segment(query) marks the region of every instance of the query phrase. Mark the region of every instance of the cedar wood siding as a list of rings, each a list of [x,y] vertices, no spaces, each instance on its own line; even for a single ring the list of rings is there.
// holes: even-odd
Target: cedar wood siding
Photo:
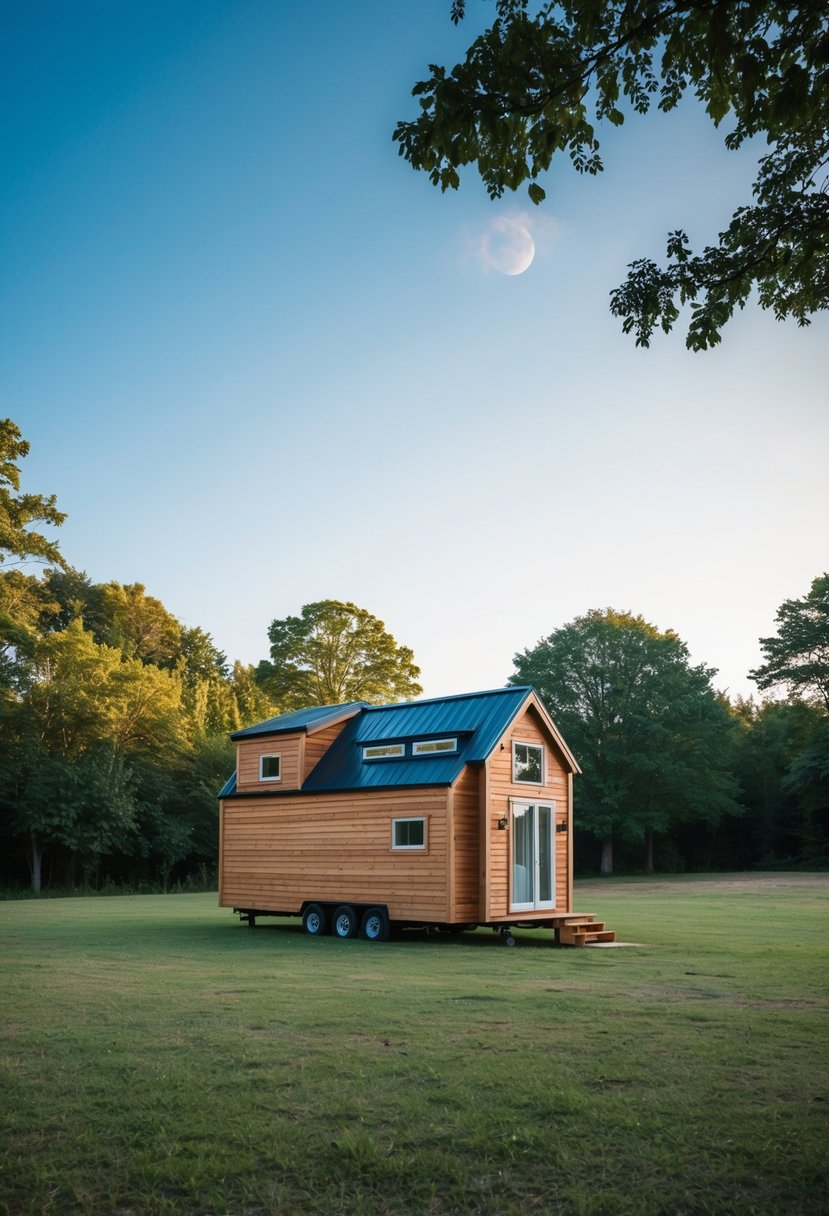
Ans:
[[[324,754],[330,747],[345,727],[347,718],[334,724],[313,732],[309,731],[305,741],[305,747],[303,773],[303,784]]]
[[[346,724],[344,720],[315,731],[254,737],[237,741],[237,789],[240,793],[266,790],[270,783],[261,783],[259,777],[259,760],[262,755],[280,754],[281,760],[281,780],[272,783],[276,789],[299,789],[323,755],[332,744]]]
[[[447,856],[448,790],[444,787],[371,791],[223,800],[221,820],[221,905],[298,914],[303,903],[311,900],[387,904],[391,919],[444,922],[451,918],[448,905]],[[392,818],[425,815],[427,822],[427,849],[423,851],[393,851],[391,845]]]
[[[278,789],[299,789],[305,748],[305,733],[297,733],[244,739],[237,742],[237,789],[240,793],[263,790],[272,786]],[[259,782],[259,761],[261,756],[277,754],[281,757],[280,765],[281,777],[277,782]]]
[[[466,766],[452,790],[452,809],[454,852],[454,878],[450,920],[455,923],[465,922],[476,923],[479,916],[479,868],[478,845],[480,810],[479,781],[480,767]]]
[[[487,760],[481,782],[482,798],[486,800],[489,840],[488,891],[486,895],[487,909],[481,908],[481,920],[501,920],[510,918],[510,830],[500,830],[497,825],[502,817],[510,818],[510,799],[555,803],[555,823],[567,823],[567,831],[554,834],[555,860],[555,909],[512,914],[515,920],[543,919],[555,912],[570,912],[572,908],[569,849],[572,832],[570,796],[572,785],[569,772],[538,711],[530,704],[515,720]],[[545,754],[545,784],[541,787],[512,781],[512,745],[514,741],[543,745]]]
[[[391,919],[459,923],[510,921],[510,832],[498,829],[498,819],[510,817],[510,799],[555,803],[555,824],[566,823],[568,831],[555,833],[556,869],[556,908],[512,914],[512,920],[526,921],[572,911],[572,776],[541,713],[530,699],[484,762],[466,766],[450,791],[443,787],[301,794],[299,788],[344,727],[344,721],[313,731],[240,740],[237,745],[238,794],[257,792],[258,797],[223,799],[220,823],[220,905],[299,914],[303,903],[313,900],[387,904]],[[545,756],[545,783],[542,787],[512,782],[512,741],[543,744]],[[392,818],[426,816],[428,847],[424,852],[391,850]],[[259,782],[259,756],[280,753],[282,777],[268,798],[269,784]]]

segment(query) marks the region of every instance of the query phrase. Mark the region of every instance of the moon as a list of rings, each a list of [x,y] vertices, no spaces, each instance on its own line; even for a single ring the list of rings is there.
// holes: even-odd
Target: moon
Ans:
[[[499,216],[492,224],[485,243],[487,260],[492,267],[501,273],[512,276],[520,275],[528,269],[534,258],[536,250],[533,238],[527,228],[517,220]]]

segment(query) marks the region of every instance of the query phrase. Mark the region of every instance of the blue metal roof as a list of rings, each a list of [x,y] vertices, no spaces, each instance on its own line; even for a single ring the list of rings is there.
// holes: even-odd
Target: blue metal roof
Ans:
[[[234,770],[219,792],[218,797],[220,799],[235,793],[236,791],[236,771]]]
[[[341,706],[320,707],[281,716],[232,735],[236,738],[301,730],[330,716],[334,719],[349,717],[341,733],[306,779],[301,793],[312,793],[348,790],[451,785],[467,764],[484,761],[533,691],[530,686],[510,686],[483,692],[376,707],[357,702]],[[457,738],[457,752],[417,756],[411,754],[411,741],[439,738]],[[406,743],[405,757],[365,761],[362,748],[380,743]],[[226,797],[236,793],[235,773],[228,781],[219,796]],[[268,791],[269,795],[283,791]]]
[[[467,763],[484,760],[523,704],[531,689],[514,686],[505,689],[381,707],[366,707],[349,722],[306,780],[302,791],[314,792],[353,789],[452,784]],[[457,737],[459,747],[455,753],[418,756],[412,756],[408,747],[406,757],[386,760],[363,760],[363,747],[383,742],[405,742],[440,737]]]
[[[306,730],[311,726],[319,728],[329,721],[333,723],[364,707],[367,703],[358,701],[326,706],[316,706],[286,713],[232,733],[230,737],[234,740],[261,735],[270,735],[284,733],[293,733]]]

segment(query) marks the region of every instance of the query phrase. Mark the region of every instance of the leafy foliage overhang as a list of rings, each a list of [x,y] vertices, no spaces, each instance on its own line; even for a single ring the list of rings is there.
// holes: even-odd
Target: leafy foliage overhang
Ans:
[[[459,188],[461,167],[474,163],[492,199],[526,185],[533,204],[546,197],[539,180],[556,154],[566,152],[577,171],[594,175],[603,169],[596,127],[603,122],[621,127],[629,110],[643,115],[654,105],[669,112],[691,91],[717,127],[728,119],[725,145],[734,151],[756,137],[770,148],[760,159],[751,202],[740,207],[715,242],[694,254],[683,228],[668,235],[666,266],[644,257],[629,264],[627,280],[611,292],[611,310],[639,345],[647,346],[657,326],[670,332],[684,304],[691,307],[686,346],[699,351],[720,342],[722,328],[756,288],[760,306],[804,326],[829,301],[829,7],[813,0],[714,0],[684,3],[667,0],[571,0],[532,6],[527,0],[496,0],[497,19],[469,47],[465,59],[451,70],[430,64],[431,76],[412,89],[422,111],[415,120],[398,122],[393,137],[401,155],[443,190]],[[466,0],[454,0],[450,14],[456,23],[465,16]]]

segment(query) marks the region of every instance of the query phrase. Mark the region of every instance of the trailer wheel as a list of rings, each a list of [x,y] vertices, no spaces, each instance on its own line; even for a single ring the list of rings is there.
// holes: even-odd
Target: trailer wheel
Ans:
[[[328,931],[327,919],[325,910],[318,904],[312,903],[307,906],[303,914],[302,921],[304,931],[309,935],[314,936],[322,936]]]
[[[361,938],[368,941],[388,941],[390,930],[388,915],[383,907],[368,907],[362,918],[360,933]]]
[[[357,934],[359,926],[356,914],[353,908],[348,905],[340,905],[334,912],[332,924],[332,932],[334,936],[343,939],[352,938]]]

